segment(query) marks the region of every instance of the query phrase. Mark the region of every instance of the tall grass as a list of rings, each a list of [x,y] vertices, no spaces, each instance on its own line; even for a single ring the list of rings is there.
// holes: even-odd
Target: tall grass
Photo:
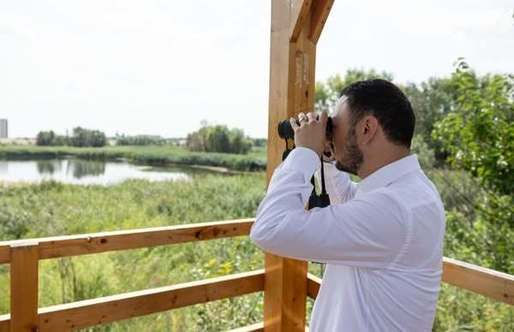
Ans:
[[[193,181],[163,182],[129,181],[112,187],[66,185],[53,182],[40,184],[0,188],[0,240],[48,236],[200,222],[248,217],[252,217],[264,193],[264,174],[258,173],[250,176],[226,176],[200,175],[193,177]],[[130,291],[173,284],[255,269],[263,267],[263,254],[245,237],[218,240],[58,259],[45,260],[40,263],[40,306],[45,306]],[[178,331],[223,330],[262,321],[262,294],[257,294],[186,308],[89,329],[93,331]],[[0,314],[9,312],[9,286],[7,268],[4,264],[0,269]]]

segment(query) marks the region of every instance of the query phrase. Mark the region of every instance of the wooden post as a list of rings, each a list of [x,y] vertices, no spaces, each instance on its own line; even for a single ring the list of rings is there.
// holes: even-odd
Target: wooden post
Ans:
[[[301,112],[309,112],[314,110],[315,66],[316,44],[333,2],[333,0],[272,0],[271,38],[270,77],[267,177],[269,181],[276,166],[280,163],[285,144],[279,137],[277,131],[277,126],[280,121],[291,117]],[[307,286],[307,262],[289,259],[266,253],[265,261],[264,324],[265,331],[305,331],[305,326]]]
[[[38,331],[38,266],[39,258],[37,242],[27,242],[11,246],[10,280],[11,288],[11,311],[10,332],[33,332]]]

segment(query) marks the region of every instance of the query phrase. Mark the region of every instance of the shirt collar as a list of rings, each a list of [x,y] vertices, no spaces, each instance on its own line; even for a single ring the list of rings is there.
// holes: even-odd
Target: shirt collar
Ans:
[[[386,186],[410,172],[421,169],[417,156],[417,154],[411,154],[386,165],[380,168],[359,182],[357,189],[357,193],[363,193],[371,191],[378,188]]]

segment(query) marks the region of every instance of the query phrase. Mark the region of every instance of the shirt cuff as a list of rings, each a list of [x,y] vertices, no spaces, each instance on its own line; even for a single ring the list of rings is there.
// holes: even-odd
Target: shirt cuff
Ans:
[[[288,156],[284,161],[284,168],[302,173],[307,183],[310,179],[316,170],[320,165],[320,159],[318,155],[311,149],[303,147],[296,147],[290,152]]]

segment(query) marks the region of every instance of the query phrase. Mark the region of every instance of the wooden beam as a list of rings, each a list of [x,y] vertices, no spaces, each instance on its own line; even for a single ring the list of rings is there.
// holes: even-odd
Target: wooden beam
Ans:
[[[442,281],[462,289],[474,292],[494,300],[503,302],[514,306],[514,276],[468,263],[445,257],[443,259],[443,270]],[[321,279],[309,273],[307,286],[308,292],[308,296],[315,299],[318,293],[321,282]]]
[[[10,332],[10,314],[3,314],[5,315],[0,315],[0,332]]]
[[[442,280],[447,283],[485,296],[514,306],[514,276],[468,263],[463,262],[450,258],[444,257],[443,262],[443,273]]]
[[[280,164],[284,143],[278,136],[277,129],[279,121],[287,119],[301,112],[314,111],[315,60],[316,52],[315,44],[309,39],[311,22],[310,17],[311,3],[307,1],[297,1],[296,6],[291,6],[292,2],[287,0],[272,0],[271,42],[268,139],[268,152],[267,175],[269,181],[276,166]],[[265,260],[266,279],[264,295],[264,325],[265,331],[305,331],[307,284],[307,262],[290,259],[266,253]]]
[[[264,269],[186,283],[138,291],[81,301],[53,306],[39,309],[39,332],[68,331],[72,329],[83,328],[131,318],[196,304],[258,292],[264,290]],[[6,332],[10,322],[9,315],[2,315],[0,319],[0,332]]]
[[[290,44],[291,14],[290,0],[273,0],[272,5],[270,74],[268,133],[267,175],[269,180],[275,167],[280,164],[284,143],[279,137],[277,131],[277,126],[280,121],[293,116],[301,112],[306,112],[314,110],[315,62],[315,44],[310,41],[308,37],[310,26],[310,20],[304,20],[296,42]],[[304,4],[299,8],[307,8],[306,2],[299,2]]]
[[[308,273],[307,280],[307,294],[311,299],[315,299],[318,295],[321,284],[322,279],[310,273]]]
[[[248,235],[254,219],[240,219],[238,220],[212,222],[136,229],[107,232],[51,237],[43,238],[0,242],[0,263],[9,263],[11,254],[11,247],[30,241],[38,241],[39,259],[44,259],[73,256],[111,251],[133,249],[198,241]]]
[[[227,332],[260,332],[264,331],[264,326],[263,322],[259,322],[254,324],[239,328],[233,329]]]
[[[313,43],[317,44],[327,19],[328,19],[329,14],[335,0],[315,0],[312,6],[311,15],[311,28],[309,37],[313,42]]]
[[[10,328],[10,332],[31,332],[37,329],[38,325],[38,257],[37,242],[27,242],[11,246],[11,257],[10,280],[11,286],[10,299],[11,303]]]
[[[285,0],[272,0],[271,34],[270,71],[269,105],[268,120],[267,168],[267,174],[268,182],[271,177],[273,170],[280,162],[284,145],[279,138],[277,131],[277,126],[280,121],[287,118],[293,114],[291,106],[288,110],[288,101],[287,97],[288,93],[289,65],[289,12],[290,8]]]
[[[299,36],[301,31],[304,27],[305,21],[306,19],[310,19],[310,12],[312,0],[296,0],[293,4],[292,9],[292,15],[290,27],[290,42],[296,42]]]

